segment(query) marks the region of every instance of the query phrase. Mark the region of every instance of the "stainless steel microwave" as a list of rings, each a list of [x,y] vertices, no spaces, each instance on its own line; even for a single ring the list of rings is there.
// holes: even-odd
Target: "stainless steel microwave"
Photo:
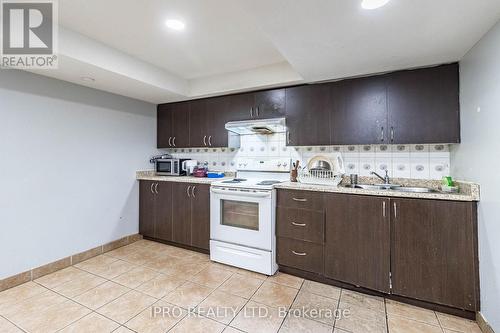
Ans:
[[[165,158],[167,159],[155,159],[155,166],[156,174],[160,175],[169,176],[181,176],[186,175],[186,171],[181,168],[183,162],[190,159],[188,159]]]

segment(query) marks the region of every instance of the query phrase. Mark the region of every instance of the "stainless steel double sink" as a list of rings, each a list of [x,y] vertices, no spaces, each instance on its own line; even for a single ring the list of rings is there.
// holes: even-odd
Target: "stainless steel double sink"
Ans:
[[[355,185],[347,185],[344,187],[351,188],[355,188],[369,190],[386,190],[402,192],[421,193],[432,193],[437,191],[433,189],[425,187],[409,187],[393,184],[377,184],[373,185],[363,184],[359,184]]]

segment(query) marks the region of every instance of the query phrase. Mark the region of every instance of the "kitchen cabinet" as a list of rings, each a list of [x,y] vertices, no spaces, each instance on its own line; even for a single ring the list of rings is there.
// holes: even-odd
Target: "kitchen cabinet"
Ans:
[[[190,101],[189,116],[190,138],[190,142],[189,147],[204,147],[209,145],[207,139],[210,134],[209,121],[209,113],[207,107],[207,99],[201,99],[199,100]]]
[[[359,286],[387,293],[390,293],[390,234],[389,199],[367,196],[336,194],[327,194],[326,198],[325,259],[325,276],[337,280]]]
[[[191,245],[195,247],[208,250],[209,249],[210,233],[210,185],[194,184],[194,187],[192,191],[193,197],[191,198],[192,202],[192,206],[191,208],[192,214],[191,219],[192,223],[191,232]]]
[[[228,120],[227,115],[229,105],[229,101],[227,97],[218,97],[218,98],[194,100],[190,102],[189,114],[190,140],[188,147],[211,147],[215,148],[228,146],[228,132],[225,128],[225,124]]]
[[[157,148],[189,147],[189,114],[190,102],[178,102],[180,103],[162,104],[157,106]]]
[[[418,143],[422,144],[429,143],[460,143],[459,90],[459,71],[458,64],[453,64],[421,69],[401,71],[387,75],[387,99],[389,126],[389,138],[391,143],[402,144]]]
[[[331,140],[331,144],[338,145],[369,144],[381,144],[388,143],[388,135],[389,131],[387,123],[388,119],[387,112],[386,81],[385,77],[376,76],[374,77],[369,77],[345,80],[333,83],[330,91],[334,105],[331,109],[330,120]]]
[[[285,104],[286,100],[285,95],[285,89],[275,89],[273,90],[268,90],[264,91],[256,92],[254,97],[255,99],[255,104],[256,118],[263,119],[280,118],[285,117]]]
[[[421,300],[473,311],[478,311],[479,296],[477,268],[478,263],[477,256],[476,203],[413,199],[391,199],[393,240],[392,247],[392,271],[393,289],[391,293]]]
[[[325,145],[330,145],[330,116],[333,107],[330,84],[314,84],[310,85],[299,86],[286,89],[286,117],[287,133],[286,146],[292,146]]]
[[[172,241],[172,211],[171,213],[172,199],[171,184],[166,182],[140,181],[139,188],[140,186],[139,221],[139,232],[144,236],[168,241]]]

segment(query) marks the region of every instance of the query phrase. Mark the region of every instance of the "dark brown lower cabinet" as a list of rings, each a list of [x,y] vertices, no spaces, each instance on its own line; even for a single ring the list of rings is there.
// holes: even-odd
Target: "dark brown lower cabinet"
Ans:
[[[169,241],[202,249],[209,250],[209,244],[210,232],[209,228],[210,222],[210,198],[209,185],[178,182],[158,181],[140,181],[140,205],[139,232],[144,236],[165,241]]]
[[[393,239],[392,248],[392,260],[393,294],[404,296],[421,300],[474,311],[478,310],[477,268],[476,217],[476,203],[412,199],[391,199]]]
[[[326,224],[325,261],[325,276],[337,280],[358,286],[388,293],[390,289],[390,236],[389,199],[365,196],[337,194],[327,194],[326,199]]]

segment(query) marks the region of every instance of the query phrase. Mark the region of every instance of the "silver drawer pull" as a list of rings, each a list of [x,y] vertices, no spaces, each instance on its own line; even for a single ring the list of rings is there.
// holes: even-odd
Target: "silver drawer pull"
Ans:
[[[302,223],[291,222],[292,225],[301,227],[305,227],[307,225]]]
[[[295,201],[302,202],[307,202],[307,199],[303,198],[291,198]]]
[[[291,252],[295,255],[300,256],[305,256],[308,254],[304,252],[297,252],[292,250]]]

